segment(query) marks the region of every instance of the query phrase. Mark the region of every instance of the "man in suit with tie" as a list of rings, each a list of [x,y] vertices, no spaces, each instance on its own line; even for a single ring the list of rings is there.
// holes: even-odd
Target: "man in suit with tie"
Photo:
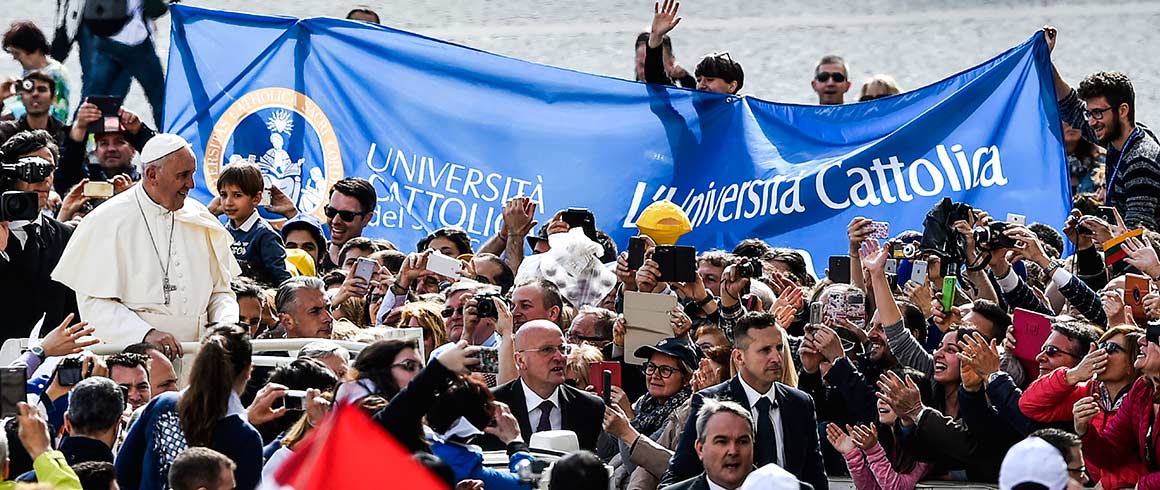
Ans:
[[[734,328],[734,349],[731,357],[738,370],[738,375],[726,382],[695,393],[691,400],[691,413],[698,413],[706,399],[733,401],[750,411],[755,424],[754,463],[759,466],[774,463],[789,471],[800,480],[820,490],[828,490],[828,482],[821,458],[814,405],[811,396],[776,381],[782,376],[783,362],[780,353],[784,340],[773,315],[762,312],[750,312],[741,317]],[[670,467],[660,482],[661,487],[693,477],[703,468],[695,450],[697,429],[695,417],[689,417],[670,463]]]
[[[564,342],[563,333],[555,323],[547,320],[533,320],[526,323],[517,331],[514,341],[516,366],[520,377],[493,390],[496,400],[507,404],[518,421],[525,440],[530,441],[532,433],[553,430],[569,430],[575,432],[581,449],[595,451],[598,436],[602,431],[604,408],[602,400],[588,393],[564,384],[566,357],[570,346]],[[480,445],[487,449],[493,445],[481,440]]]
[[[56,266],[73,232],[73,227],[39,213],[33,221],[19,220],[9,222],[9,238],[0,256],[0,307],[5,316],[4,327],[0,331],[0,341],[10,338],[27,337],[37,322],[44,316],[45,332],[59,325],[68,314],[77,312],[76,295],[67,287],[51,279],[50,275]],[[52,170],[57,162],[58,150],[52,136],[43,129],[16,133],[0,146],[0,155],[6,167],[17,169],[15,176],[10,173],[0,173],[0,191],[13,191],[36,192],[41,210],[48,206],[48,197],[53,185]]]

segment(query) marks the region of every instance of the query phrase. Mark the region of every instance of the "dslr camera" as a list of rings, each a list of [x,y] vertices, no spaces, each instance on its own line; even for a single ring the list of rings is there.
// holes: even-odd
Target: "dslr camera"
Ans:
[[[744,260],[738,263],[734,264],[739,277],[752,279],[763,277],[763,264],[759,258],[745,258]]]
[[[993,221],[989,225],[976,227],[973,232],[976,247],[979,251],[986,252],[992,251],[1004,248],[1012,248],[1016,246],[1016,241],[1003,233],[1011,224],[1006,222],[998,221]]]
[[[477,303],[476,310],[477,315],[481,318],[487,318],[498,319],[498,309],[496,305],[496,301],[501,301],[511,306],[509,301],[499,293],[483,293],[474,297]]]

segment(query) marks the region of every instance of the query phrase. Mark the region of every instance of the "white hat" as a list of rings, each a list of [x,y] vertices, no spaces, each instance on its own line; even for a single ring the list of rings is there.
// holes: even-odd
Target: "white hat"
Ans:
[[[798,490],[800,486],[799,480],[792,474],[772,462],[750,473],[740,488],[740,490]]]
[[[165,157],[183,148],[189,148],[190,144],[182,137],[178,135],[165,133],[161,133],[155,135],[147,141],[142,150],[140,156],[142,163],[148,163],[153,162]]]
[[[1068,481],[1067,465],[1059,450],[1041,438],[1035,437],[1028,437],[1009,449],[1002,463],[999,480],[999,486],[1001,490],[1011,490],[1014,486],[1024,483],[1036,483],[1044,486],[1051,490],[1061,490],[1066,488]]]

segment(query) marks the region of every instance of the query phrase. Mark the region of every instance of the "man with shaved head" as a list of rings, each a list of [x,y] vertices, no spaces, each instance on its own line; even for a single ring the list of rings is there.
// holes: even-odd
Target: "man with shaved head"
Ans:
[[[507,404],[518,421],[525,440],[529,441],[533,433],[554,430],[568,430],[576,433],[580,448],[595,451],[597,439],[601,431],[604,412],[602,401],[589,393],[565,384],[565,362],[571,346],[565,342],[563,333],[555,323],[547,320],[531,320],[524,324],[516,333],[514,340],[515,362],[519,375],[517,379],[493,389],[496,400]],[[496,441],[484,447],[488,448],[498,445]]]
[[[120,348],[143,341],[155,345],[169,358],[182,355],[180,342],[198,342],[205,326],[214,323],[232,324],[238,322],[238,307],[229,282],[241,271],[230,249],[232,236],[203,205],[186,196],[193,187],[197,160],[187,141],[174,134],[159,134],[148,141],[140,153],[145,175],[140,183],[108,200],[89,214],[77,229],[51,277],[75,291],[81,316],[95,328],[95,334],[107,343]]]

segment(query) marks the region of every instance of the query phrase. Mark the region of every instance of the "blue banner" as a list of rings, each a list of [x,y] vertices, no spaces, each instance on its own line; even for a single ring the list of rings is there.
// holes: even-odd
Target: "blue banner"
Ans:
[[[321,217],[329,187],[343,177],[367,177],[378,190],[378,206],[365,235],[389,239],[408,252],[427,233],[442,226],[461,226],[478,241],[496,234],[504,200],[526,194],[536,201],[541,224],[565,207],[587,207],[622,249],[642,208],[665,197],[685,208],[695,229],[680,241],[702,249],[729,248],[744,238],[762,237],[774,245],[807,249],[820,269],[826,256],[846,253],[845,227],[854,215],[891,223],[891,233],[920,228],[926,212],[944,195],[983,209],[1002,219],[1010,211],[1060,228],[1070,207],[1069,182],[1047,48],[1041,34],[987,62],[926,87],[890,98],[839,106],[801,106],[638,83],[525,62],[381,26],[330,18],[301,19],[253,15],[174,5],[168,69],[164,129],[190,139],[201,163],[193,196],[206,203],[213,197],[220,169],[236,161],[251,160],[305,212]]]

